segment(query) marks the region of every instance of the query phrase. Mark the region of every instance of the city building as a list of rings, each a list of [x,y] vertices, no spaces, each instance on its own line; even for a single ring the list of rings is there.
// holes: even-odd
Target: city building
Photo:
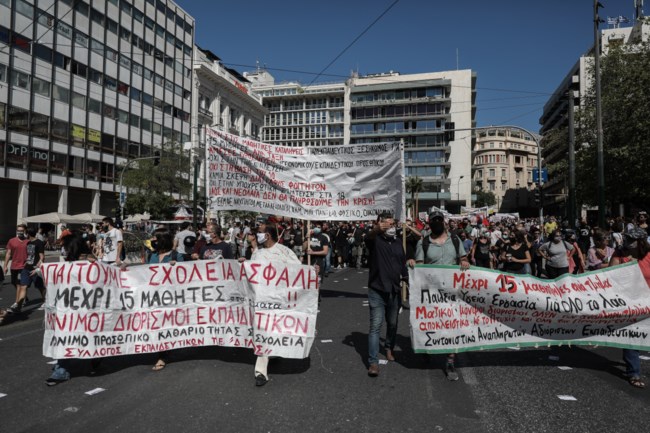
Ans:
[[[192,137],[192,148],[196,154],[195,164],[199,164],[198,191],[198,197],[205,197],[207,189],[205,173],[205,146],[204,127],[210,127],[234,134],[259,140],[265,114],[269,112],[262,106],[262,98],[252,91],[252,83],[245,77],[235,70],[224,66],[220,58],[208,50],[195,46],[193,68],[195,80],[192,110],[192,118],[196,123]]]
[[[425,211],[433,205],[457,213],[461,206],[470,206],[472,201],[471,154],[475,139],[476,89],[476,73],[470,70],[448,71],[403,75],[393,72],[351,78],[347,81],[345,104],[345,142],[356,143],[395,141],[403,140],[405,147],[405,177],[420,177],[423,181],[422,191],[418,195],[418,212]]]
[[[564,134],[568,126],[569,98],[573,98],[575,115],[586,102],[586,98],[593,85],[592,71],[594,62],[593,45],[585,54],[580,57],[560,83],[544,106],[542,115],[539,121],[540,128],[543,164],[548,168],[549,175],[548,181],[543,187],[545,213],[565,216],[568,197],[568,140],[554,140],[548,139],[555,133]],[[629,27],[620,27],[604,29],[600,32],[601,38],[601,55],[606,55],[610,48],[614,46],[638,44],[650,40],[650,21],[639,13],[633,25]],[[581,126],[576,123],[573,127],[577,129]]]
[[[487,128],[479,130],[473,152],[473,173],[472,177],[476,190],[480,190],[493,193],[496,197],[496,207],[503,212],[522,212],[528,207],[534,215],[534,200],[529,192],[536,187],[533,178],[533,169],[537,169],[538,153],[538,147],[533,137],[515,128]]]
[[[343,144],[344,134],[344,109],[345,83],[341,82],[303,86],[296,82],[292,82],[276,84],[274,78],[265,70],[258,70],[250,73],[244,73],[245,77],[252,82],[254,91],[262,97],[264,107],[269,111],[264,118],[264,126],[262,134],[262,141],[273,144],[288,146],[312,146],[335,145]]]
[[[13,225],[23,217],[54,211],[71,214],[90,212],[112,216],[117,205],[117,195],[120,169],[130,160],[152,156],[157,148],[170,142],[183,143],[191,140],[190,113],[192,109],[192,61],[194,41],[194,19],[170,0],[19,0],[0,0],[0,193],[4,199],[0,211],[0,244],[4,244],[14,231]]]

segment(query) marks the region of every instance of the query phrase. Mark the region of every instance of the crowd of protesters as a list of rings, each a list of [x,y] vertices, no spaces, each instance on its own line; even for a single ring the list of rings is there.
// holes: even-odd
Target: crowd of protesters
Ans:
[[[225,227],[213,222],[195,227],[188,222],[176,224],[149,224],[138,228],[147,230],[139,247],[143,253],[136,256],[141,263],[171,263],[208,259],[237,259],[241,261],[271,256],[276,260],[315,265],[323,278],[339,269],[369,267],[369,301],[371,320],[369,336],[369,376],[378,376],[379,333],[383,320],[387,322],[387,337],[384,344],[387,360],[394,360],[393,348],[397,326],[397,311],[404,306],[399,295],[401,283],[408,281],[407,265],[418,263],[458,265],[463,269],[474,267],[495,269],[514,274],[528,274],[538,278],[555,279],[569,273],[578,274],[636,260],[650,282],[650,271],[647,214],[639,211],[632,219],[617,218],[610,220],[605,228],[592,228],[584,219],[573,225],[550,216],[540,225],[538,219],[502,219],[498,221],[481,216],[453,217],[437,211],[430,214],[427,222],[407,220],[402,223],[387,214],[380,215],[376,221],[306,222],[295,220],[253,220],[235,221]],[[46,242],[41,230],[18,224],[15,237],[8,242],[0,277],[7,274],[16,290],[15,302],[6,310],[0,310],[0,323],[9,316],[20,314],[27,301],[27,290],[33,284],[45,299],[45,287],[38,270],[45,260]],[[61,251],[61,261],[95,260],[124,267],[127,255],[122,224],[106,217],[100,224],[75,230],[64,229],[55,244]],[[638,351],[625,349],[624,356],[630,383],[638,388],[646,385],[641,381]],[[60,361],[47,383],[53,385],[70,378],[65,362]],[[259,357],[255,372],[256,386],[267,383],[266,359]],[[447,356],[446,371],[451,381],[456,379],[454,354]],[[168,362],[168,353],[159,353],[153,369],[160,372]]]

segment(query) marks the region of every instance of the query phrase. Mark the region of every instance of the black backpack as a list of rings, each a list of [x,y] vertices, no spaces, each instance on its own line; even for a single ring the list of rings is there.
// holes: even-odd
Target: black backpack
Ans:
[[[183,243],[186,248],[186,252],[189,247],[190,250],[193,249],[197,240],[195,236],[187,236],[183,239]]]
[[[456,254],[456,264],[460,264],[460,258],[459,254],[460,240],[458,236],[454,234],[451,234],[451,236],[452,242],[455,248]],[[426,259],[428,249],[430,244],[430,240],[429,236],[427,236],[423,239],[422,244],[422,246],[424,255],[424,259]]]

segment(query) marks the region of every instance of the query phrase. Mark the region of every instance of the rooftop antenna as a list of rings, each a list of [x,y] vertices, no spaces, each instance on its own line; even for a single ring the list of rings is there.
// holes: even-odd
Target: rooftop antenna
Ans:
[[[456,48],[456,69],[459,70],[459,50],[460,49]]]

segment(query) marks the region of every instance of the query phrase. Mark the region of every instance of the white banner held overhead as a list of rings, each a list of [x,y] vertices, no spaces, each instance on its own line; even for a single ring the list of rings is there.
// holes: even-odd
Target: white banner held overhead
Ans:
[[[403,215],[403,150],[399,143],[383,143],[325,146],[321,147],[294,147],[278,146],[255,141],[208,128],[206,133],[208,161],[207,170],[211,211],[230,210],[254,211],[302,219],[319,220],[371,220],[384,211],[391,212],[397,217]]]
[[[187,347],[218,346],[251,348],[256,354],[292,358],[306,358],[315,337],[318,295],[318,276],[314,268],[297,264],[272,263],[267,261],[203,260],[174,264],[154,264],[134,266],[124,270],[98,262],[78,262],[48,263],[43,265],[43,277],[47,288],[43,355],[57,359],[68,358],[91,358],[163,351]]]
[[[575,276],[567,275],[555,280],[542,280],[526,275],[514,275],[475,267],[463,273],[458,266],[440,266],[428,265],[418,266],[410,272],[410,317],[412,344],[416,353],[446,353],[516,346],[577,345],[598,345],[649,350],[650,346],[650,290],[637,263]]]

